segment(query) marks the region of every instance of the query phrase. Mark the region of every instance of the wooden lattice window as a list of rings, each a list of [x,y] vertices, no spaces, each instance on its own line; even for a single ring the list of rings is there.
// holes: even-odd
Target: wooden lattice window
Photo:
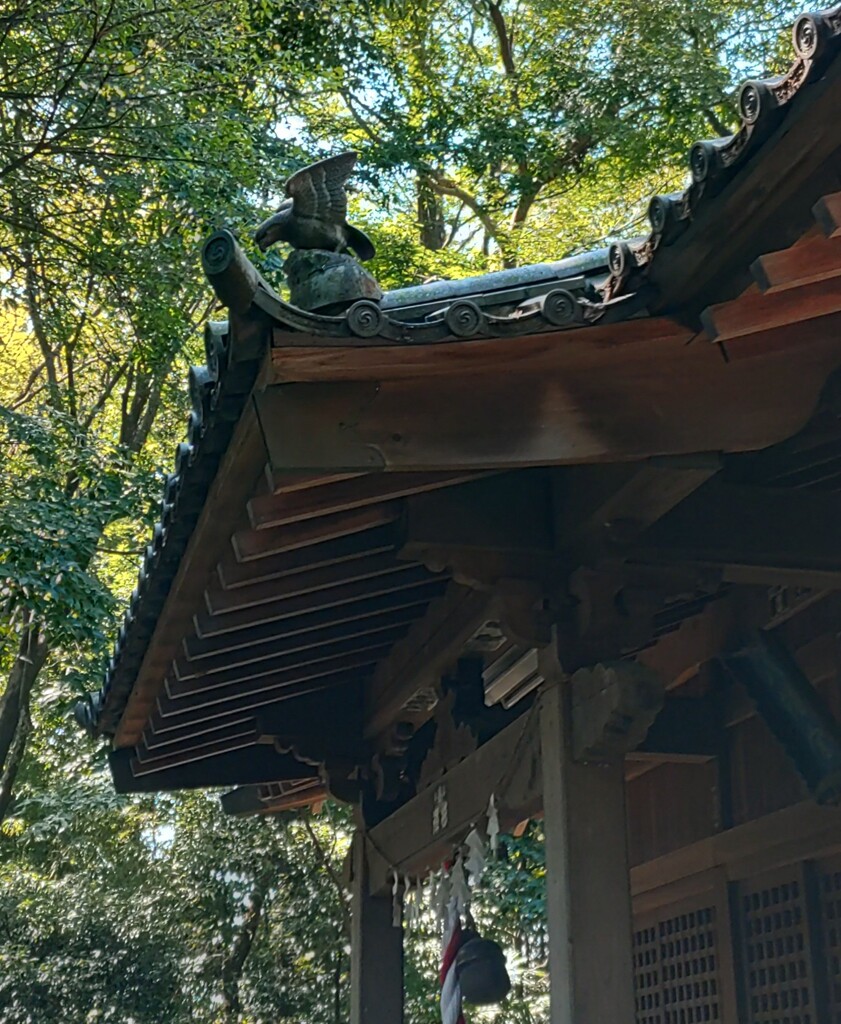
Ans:
[[[743,978],[747,1015],[751,1024],[815,1024],[815,997],[804,876],[801,865],[776,874],[741,883],[739,890]]]
[[[664,1024],[701,1024],[720,1021],[715,924],[716,908],[709,906],[668,919],[659,925],[661,970],[663,992]]]
[[[658,929],[656,924],[637,929],[634,933],[633,956],[635,987],[635,1016],[636,1024],[664,1024],[661,1009],[661,983],[659,965],[659,952]]]
[[[634,934],[634,959],[637,1024],[715,1024],[721,1020],[716,906],[697,903],[680,908],[666,907],[657,916],[650,916],[640,923]]]
[[[819,891],[822,937],[824,948],[827,977],[828,1018],[831,1024],[841,1024],[841,859],[837,858],[831,861],[820,864],[819,879]]]

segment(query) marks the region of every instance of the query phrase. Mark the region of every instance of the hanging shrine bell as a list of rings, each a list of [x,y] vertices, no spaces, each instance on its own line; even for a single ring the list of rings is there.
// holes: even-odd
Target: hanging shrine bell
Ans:
[[[467,1002],[476,1005],[500,1004],[510,990],[511,982],[507,972],[505,958],[501,947],[494,941],[482,938],[474,930],[466,929],[463,934],[463,940],[456,956],[455,967],[463,999]]]

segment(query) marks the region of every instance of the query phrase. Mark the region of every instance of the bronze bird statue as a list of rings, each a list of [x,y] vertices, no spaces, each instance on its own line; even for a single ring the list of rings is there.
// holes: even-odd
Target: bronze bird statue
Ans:
[[[262,252],[277,241],[284,241],[297,249],[318,249],[340,252],[352,249],[361,260],[371,259],[375,254],[375,247],[365,233],[347,223],[347,198],[345,184],[353,169],[358,155],[354,150],[321,160],[298,171],[289,178],[285,185],[286,199],[275,214],[268,218],[257,228],[254,239]]]

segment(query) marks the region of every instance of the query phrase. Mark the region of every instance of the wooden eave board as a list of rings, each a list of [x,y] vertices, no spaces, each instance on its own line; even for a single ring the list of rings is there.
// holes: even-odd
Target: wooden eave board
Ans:
[[[252,488],[239,487],[239,500],[209,502],[187,550],[203,554],[202,573],[182,580],[178,603],[168,602],[146,659],[156,659],[132,694],[115,746],[133,750],[129,771],[148,789],[157,773],[168,789],[182,778],[195,779],[197,762],[230,764],[232,771],[247,770],[247,759],[234,753],[266,742],[257,725],[267,708],[291,706],[309,694],[323,694],[323,723],[331,719],[334,695],[346,687],[357,688],[446,585],[447,580],[397,556],[398,529],[383,534],[382,517],[376,513],[411,494],[464,481],[464,475],[419,477],[411,481],[399,477],[313,478],[303,487],[265,472],[262,445],[253,460],[245,459]],[[238,557],[235,536],[248,537],[248,557]],[[233,584],[226,582],[221,566],[241,568]],[[253,417],[248,413],[240,428],[253,434]],[[260,537],[278,535],[261,554]],[[358,500],[347,489],[356,481]],[[196,564],[187,558],[184,573]],[[229,784],[244,781],[232,775]]]
[[[295,424],[308,431],[306,447],[280,443],[277,457],[302,465],[331,463],[337,471],[372,464],[388,470],[512,469],[525,466],[632,460],[705,451],[733,452],[760,449],[795,434],[807,420],[829,375],[841,365],[841,343],[837,315],[786,324],[739,340],[739,358],[731,360],[704,335],[664,319],[643,319],[607,326],[511,339],[480,340],[421,346],[285,348],[276,334],[272,356],[274,385],[263,394],[267,402],[280,387],[273,430],[278,437],[293,438]],[[791,297],[791,291],[767,298]]]

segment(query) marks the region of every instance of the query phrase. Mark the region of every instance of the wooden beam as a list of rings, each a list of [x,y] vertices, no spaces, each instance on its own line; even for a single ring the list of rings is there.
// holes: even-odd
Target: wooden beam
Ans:
[[[177,707],[164,698],[160,698],[156,709],[150,718],[150,724],[157,733],[164,733],[169,728],[181,728],[213,721],[217,722],[285,700],[294,700],[310,694],[321,694],[329,707],[331,690],[340,687],[355,687],[367,677],[368,673],[358,669],[354,671],[349,669],[329,676],[319,676],[297,683],[287,683],[250,693],[237,692],[237,695],[223,701],[187,707],[182,700]]]
[[[353,622],[379,622],[380,618],[395,611],[418,609],[415,617],[420,617],[424,606],[443,592],[447,585],[445,579],[412,589],[370,598],[364,598],[347,604],[307,613],[285,620],[282,626],[276,621],[235,632],[203,638],[194,636],[185,638],[183,647],[189,659],[193,660],[220,655],[233,651],[242,652],[256,645],[271,641],[280,641],[285,637]]]
[[[251,524],[256,529],[264,529],[354,509],[378,502],[388,501],[461,483],[472,478],[476,474],[454,473],[398,473],[394,474],[368,474],[364,476],[355,476],[324,484],[307,490],[301,489],[256,497],[251,500],[248,507]]]
[[[828,581],[830,572],[837,585],[841,585],[841,534],[837,528],[841,517],[841,493],[727,484],[714,480],[690,497],[679,507],[645,533],[631,553],[633,560],[688,563],[697,566],[721,567],[725,578],[746,582],[774,582],[809,585],[818,577]]]
[[[760,256],[751,266],[751,272],[761,292],[767,294],[791,289],[841,276],[841,239],[816,236],[790,248]]]
[[[658,520],[718,472],[722,463],[716,454],[650,460],[645,463],[571,467],[555,471],[556,546],[580,562],[605,553],[605,549],[639,534]]]
[[[670,349],[690,341],[695,333],[671,318],[661,317],[563,331],[561,346],[557,332],[506,339],[487,339],[425,345],[385,345],[365,348],[321,343],[316,347],[284,347],[282,335],[275,338],[272,354],[273,384],[330,382],[334,403],[355,395],[360,406],[377,394],[371,381],[436,379],[425,386],[435,389],[445,385],[448,378],[473,379],[476,387],[485,388],[495,376],[527,371],[534,375],[573,370],[584,364],[594,366],[611,360],[603,354],[615,348],[614,357],[639,347]],[[336,382],[359,382],[365,385],[364,390],[337,386]]]
[[[372,860],[372,890],[385,892],[389,884],[390,866],[396,866],[402,874],[421,875],[438,866],[486,811],[491,795],[496,795],[503,830],[512,828],[521,821],[539,812],[541,804],[540,753],[535,717],[526,712],[370,831],[369,855]],[[447,806],[447,820],[437,831],[433,831],[433,806],[443,797]],[[503,777],[507,785],[499,787]]]
[[[320,542],[309,547],[285,551],[273,556],[245,563],[238,562],[232,547],[218,566],[217,571],[221,585],[226,589],[245,587],[307,570],[313,570],[395,550],[402,536],[397,522],[355,534],[347,535],[334,540]]]
[[[218,706],[191,711],[183,714],[165,717],[157,709],[152,715],[143,736],[143,742],[151,749],[168,745],[171,741],[177,743],[247,719],[257,721],[261,735],[274,735],[279,731],[272,727],[283,720],[290,728],[301,729],[323,715],[325,707],[352,722],[361,704],[361,674],[354,679],[322,680],[286,688],[280,692],[274,700],[241,701],[219,712]]]
[[[832,239],[841,237],[841,192],[836,192],[822,197],[814,207],[813,212],[816,220],[826,236]]]
[[[173,664],[174,674],[179,681],[220,672],[243,666],[262,663],[300,651],[310,650],[357,638],[369,640],[380,634],[404,629],[419,616],[415,608],[405,608],[377,617],[342,623],[332,627],[301,632],[285,632],[276,638],[251,646],[200,659],[179,658]]]
[[[256,744],[260,739],[253,716],[241,716],[238,721],[190,736],[182,737],[175,743],[165,745],[149,746],[144,736],[135,748],[136,764],[145,765],[167,755],[174,754],[181,755],[215,746],[214,752],[220,752],[225,748],[219,745],[231,742],[229,750]],[[192,758],[186,757],[185,762]]]
[[[757,335],[774,329],[841,312],[841,290],[834,276],[827,280],[826,275],[812,282],[785,290],[746,293],[731,301],[707,307],[701,314],[701,322],[710,341],[723,342],[751,335]]]
[[[624,768],[622,758],[608,764],[577,763],[572,758],[570,693],[567,681],[552,649],[541,651],[541,673],[545,681],[539,707],[543,786],[543,816],[545,837],[547,918],[549,935],[550,1024],[574,1024],[581,1021],[631,1021],[634,1014],[634,978],[632,960],[632,924],[626,825]]]
[[[645,739],[635,752],[628,755],[630,760],[657,757],[664,762],[680,760],[707,761],[720,753],[724,726],[711,698],[689,698],[673,697],[666,700],[662,709],[647,732]]]
[[[676,690],[695,677],[703,664],[724,653],[737,649],[748,632],[759,628],[781,633],[788,645],[802,657],[802,651],[820,637],[833,632],[841,618],[841,594],[820,592],[804,597],[791,610],[774,616],[770,607],[767,587],[743,588],[709,604],[701,614],[685,620],[678,629],[659,639],[655,645],[639,653],[636,659],[663,676],[667,690]],[[725,716],[725,725],[732,724],[733,718],[729,714]]]
[[[229,716],[223,719],[170,730],[162,734],[158,733],[148,724],[139,743],[135,749],[139,753],[144,750],[149,751],[159,750],[186,742],[192,742],[197,738],[210,735],[222,730],[254,722],[254,715],[247,711]]]
[[[252,723],[250,728],[233,727],[220,731],[220,736],[181,744],[166,752],[148,753],[143,757],[137,756],[131,761],[131,770],[136,778],[199,761],[206,761],[222,754],[256,747],[259,738]]]
[[[211,614],[218,615],[306,594],[312,594],[337,586],[388,575],[406,568],[405,562],[397,561],[392,553],[383,553],[297,573],[233,589],[225,589],[216,573],[205,593],[206,604]]]
[[[272,603],[243,608],[219,615],[202,612],[195,616],[195,631],[198,637],[208,637],[251,629],[257,626],[352,603],[402,591],[434,586],[441,581],[422,566],[408,564],[398,571],[369,579],[364,579],[322,590],[315,594],[304,594],[279,600]]]
[[[376,737],[398,716],[405,711],[405,707],[419,689],[431,685],[437,685],[440,677],[461,655],[466,644],[480,627],[493,615],[494,599],[490,593],[477,591],[450,583],[445,594],[431,603],[424,617],[413,626],[405,638],[397,643],[387,658],[378,667],[369,685],[366,697],[367,718],[365,732],[366,739]]]
[[[723,867],[726,880],[734,882],[807,859],[817,860],[841,852],[841,807],[820,807],[810,799],[714,835],[632,868],[631,878],[635,909],[640,912],[673,900],[669,898],[670,888],[719,866]]]
[[[323,718],[326,700],[331,714],[343,721],[352,722],[360,715],[359,691],[352,686],[332,687],[326,697],[323,691],[313,691],[292,699],[283,699],[274,704],[263,705],[255,714],[248,710],[233,713],[224,718],[201,722],[191,722],[185,725],[170,727],[161,716],[152,716],[155,720],[148,725],[137,749],[158,750],[216,732],[221,729],[249,722],[257,724],[257,730],[260,736],[275,736],[286,730],[300,732]],[[161,727],[161,731],[156,731],[155,726]]]
[[[135,752],[131,749],[114,750],[109,755],[109,764],[116,793],[177,791],[184,789],[204,789],[214,786],[256,784],[286,779],[318,778],[316,768],[301,763],[291,756],[278,754],[270,745],[251,748],[227,752],[210,759],[163,770],[152,774],[135,777],[130,769]]]
[[[263,558],[373,529],[396,521],[400,516],[400,504],[393,502],[349,511],[272,529],[258,530],[243,530],[234,535],[233,544],[237,559],[242,562]]]
[[[559,343],[557,335],[458,343],[451,346],[388,346],[378,349],[295,349],[319,361],[311,383],[290,383],[266,389],[260,409],[274,462],[296,470],[314,463],[336,470],[376,466],[391,471],[458,471],[642,460],[654,456],[760,449],[789,437],[801,428],[812,413],[828,376],[841,364],[841,347],[834,332],[799,339],[795,336],[727,364],[716,347],[689,343],[693,332],[674,329],[668,337],[655,337],[648,321],[633,320],[607,329],[589,328]],[[294,379],[298,372],[293,361],[277,379]],[[378,381],[378,387],[346,379],[354,374]],[[379,362],[366,362],[365,353],[373,353]],[[792,359],[797,359],[798,374],[791,374]],[[329,382],[329,375],[343,379],[341,385]],[[788,293],[763,299],[786,300]],[[311,365],[298,375],[307,378]]]
[[[310,666],[304,666],[277,672],[270,670],[249,676],[245,671],[246,678],[237,678],[232,682],[217,686],[198,685],[194,685],[189,689],[178,689],[167,679],[167,697],[159,699],[159,707],[163,715],[177,714],[181,711],[210,707],[217,704],[225,704],[239,697],[249,698],[268,693],[277,693],[288,687],[296,688],[302,683],[325,679],[340,679],[358,670],[374,665],[389,651],[391,645],[383,644],[354,654],[331,658]]]
[[[362,834],[356,833],[351,850],[351,969],[350,1024],[403,1024],[403,923],[393,921],[392,899],[386,894],[375,893],[371,886],[366,845]]]
[[[290,788],[288,792],[269,798],[262,797],[263,787],[255,786],[243,786],[222,794],[220,800],[224,814],[236,817],[245,817],[253,815],[269,815],[310,806],[329,798],[326,787],[314,780],[305,786]]]
[[[470,553],[476,552],[509,553],[551,553],[553,546],[551,519],[551,492],[546,474],[539,470],[525,470],[478,480],[432,494],[424,494],[408,500],[405,516],[404,542],[400,549],[401,557],[422,560],[431,551],[446,559],[447,552]]]
[[[352,659],[369,651],[388,648],[405,634],[406,626],[398,626],[360,637],[353,637],[336,642],[309,646],[302,649],[285,651],[282,655],[256,662],[233,666],[210,673],[195,673],[184,679],[174,675],[169,676],[166,682],[166,693],[172,698],[194,693],[211,691],[230,684],[242,683],[271,674],[279,676],[284,673],[294,674],[297,670],[308,670],[312,667],[327,663],[340,665],[343,658]]]
[[[784,748],[818,803],[841,804],[841,727],[829,707],[792,656],[779,636],[757,631],[754,642],[725,658],[724,663],[735,678],[744,685],[773,734]]]

